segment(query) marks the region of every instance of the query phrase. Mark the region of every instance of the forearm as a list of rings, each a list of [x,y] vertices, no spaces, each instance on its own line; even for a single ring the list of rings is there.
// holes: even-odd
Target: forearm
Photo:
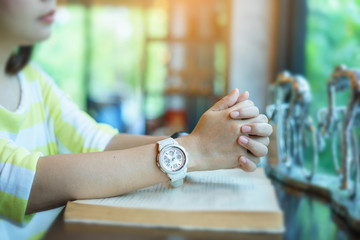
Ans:
[[[27,213],[44,210],[63,205],[69,200],[107,197],[119,195],[169,180],[168,176],[159,169],[156,165],[157,146],[156,142],[166,137],[148,137],[124,135],[117,135],[109,144],[105,152],[95,153],[58,155],[43,157],[38,160],[36,173],[27,208]],[[228,107],[235,105],[237,98],[237,92],[233,91],[230,95],[221,100],[204,114],[191,134],[177,139],[178,143],[186,149],[189,158],[188,171],[193,171],[223,169],[238,167],[248,171],[253,171],[256,167],[256,160],[252,160],[253,154],[257,157],[265,156],[267,143],[258,143],[254,140],[241,134],[242,126],[247,125],[251,129],[245,133],[249,135],[268,136],[256,123],[267,123],[267,117],[258,115],[252,119],[240,120],[233,120],[229,118],[231,112],[240,106]],[[248,139],[245,143],[237,144],[239,137]],[[114,149],[124,149],[122,150],[110,151]]]
[[[118,134],[113,138],[107,146],[105,150],[106,151],[119,150],[132,148],[149,144],[155,143],[166,138],[165,136],[148,136],[136,135],[122,134]]]
[[[155,162],[157,150],[156,149],[156,143],[139,147],[117,151],[110,151],[97,153],[77,154],[69,154],[49,156],[40,158],[37,166],[37,170],[31,192],[27,209],[27,213],[39,211],[52,208],[63,205],[69,200],[80,199],[108,197],[118,195],[169,180],[167,176],[157,167]]]

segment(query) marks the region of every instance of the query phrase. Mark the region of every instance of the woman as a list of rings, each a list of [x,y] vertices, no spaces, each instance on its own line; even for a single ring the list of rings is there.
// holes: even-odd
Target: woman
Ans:
[[[160,141],[169,137],[135,136],[120,133],[108,126],[95,123],[89,116],[79,110],[40,68],[29,62],[32,45],[49,37],[55,10],[56,0],[0,0],[0,7],[0,200],[0,217],[0,232],[6,237],[22,238],[45,231],[45,225],[40,224],[45,218],[47,222],[59,212],[50,215],[49,211],[35,213],[65,205],[68,200],[114,196],[155,184],[171,180],[171,183],[179,182],[157,165],[157,156],[162,150]],[[192,133],[177,139],[173,144],[181,146],[187,153],[180,168],[183,175],[180,180],[186,175],[186,163],[188,172],[240,167],[245,171],[254,171],[259,158],[267,154],[267,147],[272,129],[264,115],[260,115],[257,107],[249,100],[247,91],[239,96],[239,91],[235,89],[211,108],[203,115]]]

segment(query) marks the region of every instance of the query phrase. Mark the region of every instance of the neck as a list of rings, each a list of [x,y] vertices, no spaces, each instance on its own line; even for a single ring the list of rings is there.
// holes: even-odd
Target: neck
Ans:
[[[16,47],[11,44],[7,45],[3,44],[0,44],[0,83],[2,83],[8,80],[10,76],[6,73],[6,66],[7,62],[13,51]]]

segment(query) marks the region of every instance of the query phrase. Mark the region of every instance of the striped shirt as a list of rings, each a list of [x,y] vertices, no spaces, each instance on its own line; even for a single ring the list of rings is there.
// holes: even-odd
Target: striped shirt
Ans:
[[[49,213],[43,212],[30,215],[25,215],[26,208],[34,178],[39,157],[49,155],[69,153],[81,153],[103,151],[109,142],[118,131],[107,125],[97,123],[90,117],[82,111],[69,99],[68,95],[61,91],[54,83],[52,79],[37,66],[30,64],[18,74],[21,88],[21,98],[19,107],[14,113],[0,106],[0,240],[14,237],[18,239],[25,239],[34,234],[40,234],[47,230],[39,228],[41,220],[41,214],[49,217]],[[19,232],[23,231],[24,235],[14,235],[15,230]],[[32,225],[35,231],[28,230]],[[52,222],[48,218],[47,222]]]

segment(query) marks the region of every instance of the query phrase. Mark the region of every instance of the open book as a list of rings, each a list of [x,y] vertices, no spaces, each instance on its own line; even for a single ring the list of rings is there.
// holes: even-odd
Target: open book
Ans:
[[[161,184],[139,190],[128,194],[110,198],[72,201],[68,203],[65,210],[65,222],[76,222],[119,225],[128,226],[159,227],[179,228],[186,229],[259,232],[269,232],[280,233],[284,231],[283,215],[278,205],[274,188],[266,176],[263,169],[259,168],[255,173],[246,173],[239,169],[210,171],[206,172],[193,172],[188,174],[183,186],[176,188],[171,188],[166,184]]]

